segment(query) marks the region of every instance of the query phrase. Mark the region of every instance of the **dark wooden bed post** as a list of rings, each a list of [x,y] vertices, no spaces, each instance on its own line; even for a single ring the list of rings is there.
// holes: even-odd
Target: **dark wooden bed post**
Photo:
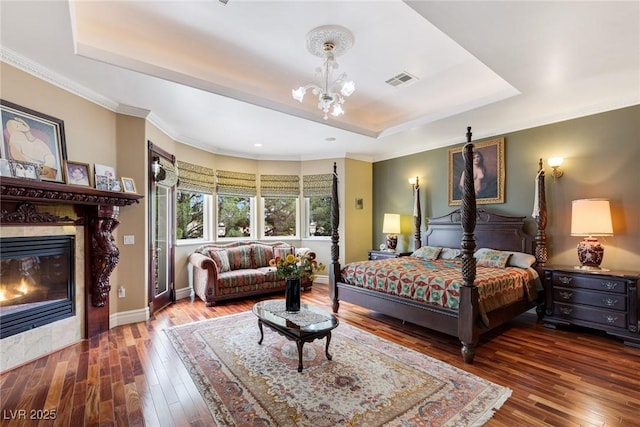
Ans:
[[[421,237],[421,217],[420,194],[419,177],[416,177],[416,182],[414,186],[415,193],[414,198],[414,210],[413,214],[414,218],[414,250],[418,249],[422,246]]]
[[[339,236],[338,232],[339,222],[338,182],[337,173],[337,166],[335,161],[333,166],[332,189],[331,220],[332,231],[331,238],[331,263],[329,269],[330,299],[331,298],[333,302],[333,312],[337,313],[339,308],[339,304],[337,282],[340,276],[339,251]]]
[[[543,167],[543,162],[540,158],[536,186],[536,202],[534,205],[533,217],[537,225],[537,229],[535,239],[535,255],[538,266],[544,266],[548,259],[546,230],[547,218],[545,184],[545,173]]]
[[[479,335],[476,323],[479,315],[479,292],[474,283],[476,276],[476,262],[474,255],[476,244],[474,233],[476,222],[476,204],[473,171],[473,145],[471,141],[471,127],[467,127],[467,142],[463,148],[464,168],[464,184],[461,207],[461,221],[463,232],[461,243],[462,253],[462,273],[463,285],[460,290],[460,302],[458,324],[458,335],[462,345],[461,353],[465,363],[472,363],[474,358],[477,344],[479,340]]]

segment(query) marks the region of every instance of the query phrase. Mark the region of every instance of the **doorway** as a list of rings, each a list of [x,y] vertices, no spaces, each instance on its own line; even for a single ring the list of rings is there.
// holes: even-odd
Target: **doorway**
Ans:
[[[149,233],[149,257],[150,261],[149,276],[149,307],[151,316],[157,311],[175,302],[174,267],[174,245],[175,227],[174,202],[175,180],[170,178],[175,160],[174,156],[155,146],[149,141],[148,147],[149,161]]]

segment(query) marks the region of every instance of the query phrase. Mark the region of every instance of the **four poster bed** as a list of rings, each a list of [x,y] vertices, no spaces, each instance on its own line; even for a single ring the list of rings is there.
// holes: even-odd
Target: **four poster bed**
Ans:
[[[465,177],[461,208],[445,216],[429,219],[427,232],[420,234],[419,189],[416,189],[415,250],[412,256],[385,260],[351,263],[341,268],[339,263],[338,228],[339,218],[336,168],[334,164],[332,215],[331,262],[329,269],[330,291],[334,312],[338,312],[340,301],[345,301],[421,326],[458,337],[462,344],[462,356],[465,363],[472,363],[480,335],[510,320],[533,307],[537,307],[538,317],[542,316],[542,288],[535,267],[543,265],[547,260],[546,239],[546,215],[544,177],[541,160],[536,180],[534,213],[537,229],[535,237],[524,234],[524,218],[497,214],[476,207],[473,179],[473,145],[471,141],[471,128],[467,128],[467,143],[463,149]]]

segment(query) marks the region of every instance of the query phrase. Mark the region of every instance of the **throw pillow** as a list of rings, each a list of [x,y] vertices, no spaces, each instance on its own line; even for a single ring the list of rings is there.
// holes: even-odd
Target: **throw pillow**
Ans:
[[[535,256],[526,253],[518,252],[509,252],[511,255],[508,260],[507,265],[510,266],[522,268],[526,268],[531,267],[535,264],[536,260]]]
[[[411,256],[427,260],[432,261],[437,259],[442,249],[441,247],[424,246],[420,248],[413,252]]]
[[[486,250],[481,253],[479,257],[477,257],[477,265],[479,266],[501,268],[505,268],[508,260],[511,255],[511,252],[505,252],[494,250]]]
[[[222,249],[217,250],[213,249],[209,251],[209,257],[214,261],[219,272],[225,272],[230,271],[230,265],[228,256],[226,250]]]
[[[274,258],[279,258],[277,257],[283,258],[290,254],[294,254],[295,256],[295,248],[292,246],[277,246],[279,247],[274,247]]]
[[[253,268],[265,267],[269,265],[269,261],[274,258],[274,252],[272,246],[261,244],[252,244],[253,252]]]
[[[240,246],[228,248],[226,251],[228,256],[231,270],[248,269],[252,269],[252,249],[250,245],[240,245]]]
[[[460,249],[448,248],[442,248],[442,249],[438,257],[440,259],[454,259],[460,257],[462,253]]]

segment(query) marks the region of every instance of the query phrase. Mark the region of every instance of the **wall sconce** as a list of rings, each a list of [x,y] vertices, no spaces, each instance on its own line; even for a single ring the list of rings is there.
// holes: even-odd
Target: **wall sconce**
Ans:
[[[151,170],[155,181],[160,181],[164,179],[166,175],[164,169],[160,163],[160,160],[158,156],[155,156],[151,165]]]
[[[561,157],[552,157],[548,159],[548,163],[550,167],[552,167],[553,170],[551,174],[554,178],[554,182],[557,182],[557,179],[561,177],[563,175],[563,171],[559,169],[563,162],[563,158]]]
[[[409,178],[408,181],[411,186],[412,184],[413,189],[415,190],[419,188],[419,177],[417,176],[414,178]]]

